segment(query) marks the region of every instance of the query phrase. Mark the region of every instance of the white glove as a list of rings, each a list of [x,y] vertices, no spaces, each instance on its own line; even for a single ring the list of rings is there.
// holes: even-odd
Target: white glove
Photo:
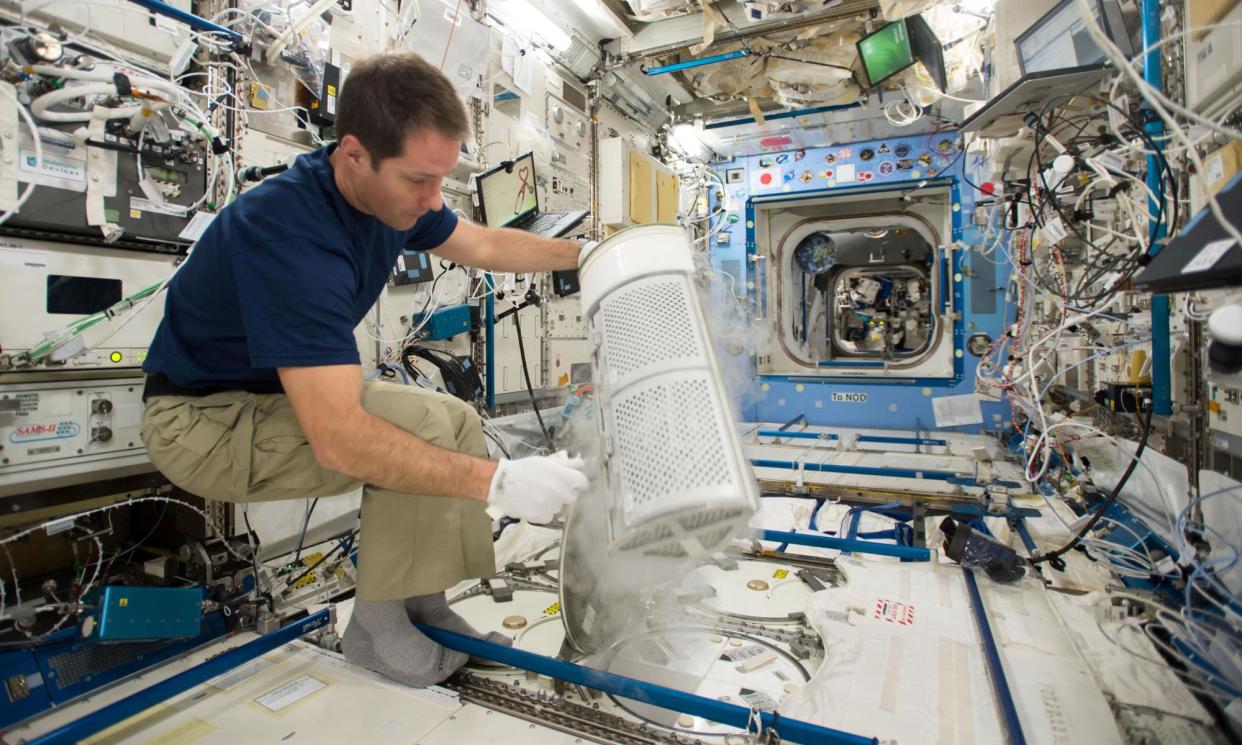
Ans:
[[[588,255],[599,243],[599,241],[590,240],[588,241],[582,241],[579,254],[578,263],[580,268]]]
[[[487,514],[496,520],[505,515],[535,523],[550,522],[562,508],[576,501],[578,495],[588,487],[589,481],[584,472],[585,462],[581,457],[570,458],[564,450],[549,456],[536,456],[518,460],[500,459],[489,488]]]

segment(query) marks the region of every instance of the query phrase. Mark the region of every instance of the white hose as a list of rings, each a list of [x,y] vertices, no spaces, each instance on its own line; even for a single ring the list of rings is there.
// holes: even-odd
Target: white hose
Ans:
[[[48,111],[51,106],[88,95],[115,95],[117,91],[114,84],[90,83],[90,84],[71,86],[41,95],[31,103],[31,110],[36,117],[45,122],[88,122],[91,118],[91,111],[62,112]],[[113,118],[130,118],[142,110],[142,105],[113,108]]]
[[[106,70],[82,70],[74,68],[64,68],[51,65],[33,65],[30,71],[40,75],[82,81],[81,85],[74,85],[49,92],[31,102],[31,112],[42,121],[66,123],[90,121],[91,115],[89,111],[64,112],[48,111],[51,106],[89,95],[114,95],[118,93],[112,73]],[[179,101],[184,97],[184,89],[172,82],[153,77],[131,77],[131,82],[143,88],[157,91]],[[142,111],[141,104],[115,108],[114,118],[130,118]]]
[[[103,69],[86,70],[48,65],[32,65],[31,71],[40,75],[91,82],[100,82],[113,83],[114,77],[114,66],[107,66]],[[154,76],[142,75],[137,76],[129,75],[131,81],[142,87],[160,91],[175,98],[180,98],[184,93],[184,89],[175,83]]]

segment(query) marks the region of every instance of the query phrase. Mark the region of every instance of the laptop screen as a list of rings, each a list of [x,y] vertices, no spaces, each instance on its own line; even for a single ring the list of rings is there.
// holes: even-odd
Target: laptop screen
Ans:
[[[1021,73],[1026,74],[1090,65],[1104,60],[1105,56],[1086,27],[1086,22],[1075,0],[1064,0],[1017,38],[1016,43]],[[1093,11],[1097,21],[1101,20],[1098,4],[1092,3]]]
[[[537,210],[538,206],[535,177],[533,154],[528,153],[516,159],[508,172],[502,166],[478,177],[479,200],[487,227],[504,227]]]

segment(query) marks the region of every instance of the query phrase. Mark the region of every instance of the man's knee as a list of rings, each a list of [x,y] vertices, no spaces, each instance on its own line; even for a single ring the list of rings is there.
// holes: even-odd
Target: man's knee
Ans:
[[[471,454],[484,456],[488,455],[486,443],[483,432],[482,419],[474,407],[458,398],[452,397],[445,400],[445,408],[454,430],[458,449]]]
[[[399,386],[386,386],[382,388],[370,388],[364,393],[363,405],[368,412],[383,419],[404,430],[438,446],[453,449],[457,448],[457,437],[448,412],[443,403],[436,397]]]

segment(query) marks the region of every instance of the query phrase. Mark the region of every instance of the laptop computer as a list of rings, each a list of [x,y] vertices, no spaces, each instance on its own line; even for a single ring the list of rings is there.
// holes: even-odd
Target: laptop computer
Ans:
[[[528,153],[477,176],[478,199],[483,221],[488,227],[510,227],[552,238],[563,237],[584,221],[588,211],[556,212],[540,212],[533,153]]]
[[[1132,279],[1137,288],[1159,294],[1216,289],[1242,285],[1242,249],[1206,206]],[[1223,214],[1229,220],[1242,213],[1242,174],[1234,177],[1216,196]]]

